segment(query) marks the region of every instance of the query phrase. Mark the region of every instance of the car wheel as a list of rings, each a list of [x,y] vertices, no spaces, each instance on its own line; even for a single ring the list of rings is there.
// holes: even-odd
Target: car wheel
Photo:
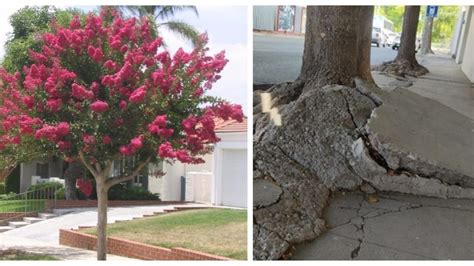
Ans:
[[[379,47],[379,43],[376,43],[376,46]]]

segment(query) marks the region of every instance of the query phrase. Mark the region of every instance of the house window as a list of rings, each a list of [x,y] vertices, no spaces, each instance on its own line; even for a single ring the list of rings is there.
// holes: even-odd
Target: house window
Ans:
[[[39,176],[44,179],[49,178],[49,164],[47,163],[37,163],[36,166],[36,175]]]

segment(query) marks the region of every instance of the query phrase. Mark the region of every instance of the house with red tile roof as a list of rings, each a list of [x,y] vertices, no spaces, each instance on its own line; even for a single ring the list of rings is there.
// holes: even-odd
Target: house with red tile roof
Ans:
[[[165,163],[161,166],[158,166],[158,170],[162,170],[165,174],[161,177],[150,175],[148,179],[148,189],[154,193],[159,193],[162,200],[181,200],[214,204],[219,205],[238,207],[247,207],[247,127],[247,120],[246,118],[241,122],[233,120],[228,121],[216,120],[216,134],[221,140],[214,145],[212,153],[204,156],[205,164],[193,165],[176,162],[172,165]]]

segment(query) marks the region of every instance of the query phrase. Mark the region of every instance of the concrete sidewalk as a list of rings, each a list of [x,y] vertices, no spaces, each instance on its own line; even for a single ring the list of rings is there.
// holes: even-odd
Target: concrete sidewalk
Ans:
[[[447,55],[431,55],[420,57],[420,61],[429,68],[430,73],[417,79],[412,78],[406,79],[390,76],[382,73],[372,72],[376,82],[381,89],[374,89],[370,91],[381,99],[382,105],[373,112],[366,126],[367,131],[370,135],[372,144],[382,156],[391,169],[402,169],[412,175],[423,177],[420,181],[430,180],[433,185],[424,187],[430,189],[430,196],[449,197],[455,194],[458,187],[470,188],[470,191],[459,192],[455,197],[474,198],[474,165],[472,161],[474,157],[474,89],[457,65]],[[396,191],[404,193],[411,193],[415,192],[401,189]],[[439,193],[435,190],[445,190]],[[400,177],[408,180],[407,177]],[[393,188],[395,184],[389,186]]]
[[[419,57],[419,61],[429,69],[430,73],[417,79],[413,78],[404,79],[376,72],[372,73],[379,88],[369,88],[368,92],[381,100],[382,105],[374,110],[366,126],[372,145],[387,164],[390,169],[397,169],[402,172],[375,178],[370,182],[381,191],[388,190],[439,197],[470,198],[468,199],[443,199],[392,193],[379,192],[379,202],[370,204],[366,194],[358,192],[338,193],[331,198],[324,217],[328,224],[328,231],[310,243],[298,246],[292,259],[299,260],[352,260],[474,260],[474,140],[474,89],[472,85],[452,59],[445,55],[430,55]]]
[[[474,201],[453,199],[449,200],[421,197],[390,193],[379,194],[379,202],[371,204],[367,202],[363,193],[352,192],[344,194],[340,193],[331,198],[329,206],[325,211],[325,219],[328,223],[329,230],[314,241],[296,247],[296,252],[292,259],[297,260],[396,260],[474,260]]]
[[[54,245],[40,241],[35,241],[37,240],[10,236],[6,236],[0,233],[0,249],[4,250],[7,249],[11,249],[20,250],[33,253],[44,254],[53,256],[61,260],[86,260],[97,261],[97,253],[94,251],[63,246],[58,244]],[[107,255],[107,261],[137,261],[136,259],[108,254]]]
[[[2,233],[0,233],[0,248],[14,248],[29,251],[36,251],[42,253],[54,255],[64,259],[71,259],[76,260],[81,259],[95,259],[95,252],[91,251],[77,249],[59,245],[59,229],[76,229],[80,226],[96,226],[97,222],[97,208],[76,208],[78,209],[61,210],[68,213],[63,215]],[[179,205],[140,206],[124,207],[114,207],[108,208],[108,224],[123,220],[129,220],[146,215],[152,215],[155,213],[162,213],[166,210],[170,210],[176,207],[204,207],[209,206],[202,204],[184,204]],[[117,256],[112,256],[109,258],[124,259],[129,259]]]

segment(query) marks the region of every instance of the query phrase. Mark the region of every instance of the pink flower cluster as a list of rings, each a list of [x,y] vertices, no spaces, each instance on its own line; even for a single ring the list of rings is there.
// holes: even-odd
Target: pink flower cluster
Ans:
[[[102,113],[106,111],[107,111],[108,107],[108,103],[105,102],[100,100],[98,100],[94,102],[90,105],[91,110],[97,113]]]
[[[134,138],[133,138],[128,145],[122,145],[119,149],[119,150],[122,155],[129,156],[135,154],[139,149],[143,147],[144,136],[142,135],[139,136]]]
[[[158,115],[153,121],[153,122],[148,125],[148,129],[151,134],[160,136],[164,138],[168,138],[172,136],[174,132],[175,131],[171,128],[167,128],[167,116],[165,115]]]
[[[70,129],[69,124],[65,122],[62,122],[58,124],[53,126],[54,125],[48,125],[46,124],[41,128],[36,131],[35,136],[36,139],[40,139],[44,138],[49,140],[53,142],[56,142],[70,133]]]

